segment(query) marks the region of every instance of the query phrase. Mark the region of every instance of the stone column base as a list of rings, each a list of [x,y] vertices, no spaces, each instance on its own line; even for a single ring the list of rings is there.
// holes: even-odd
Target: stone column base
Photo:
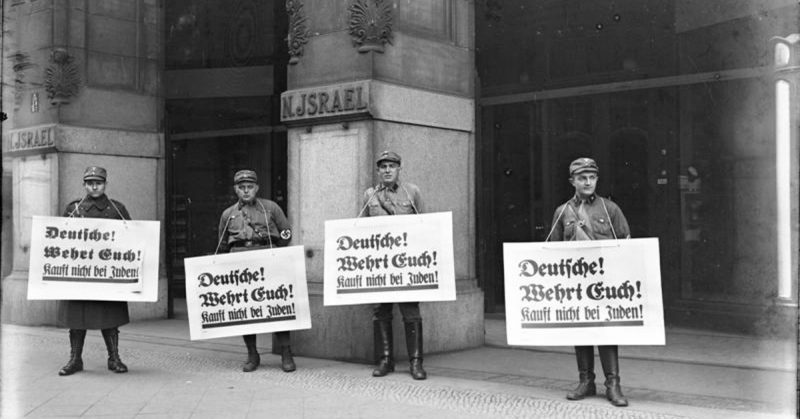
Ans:
[[[30,326],[53,326],[57,325],[58,306],[58,301],[52,300],[35,300],[27,301],[28,271],[23,271],[15,270],[7,277],[2,279],[2,311],[0,319],[1,323],[6,323]]]

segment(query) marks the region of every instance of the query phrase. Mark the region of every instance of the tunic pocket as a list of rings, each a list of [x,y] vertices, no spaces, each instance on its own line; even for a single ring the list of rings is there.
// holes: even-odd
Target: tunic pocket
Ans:
[[[367,212],[370,216],[374,216],[383,215],[386,213],[384,212],[379,204],[375,202],[370,202],[368,205]]]
[[[232,232],[236,232],[241,231],[244,227],[244,217],[240,216],[236,216],[232,218],[231,218],[228,224],[228,230]]]
[[[606,236],[613,236],[611,231],[611,227],[608,219],[604,216],[596,216],[592,218],[594,222],[593,225],[595,232],[601,235]]]
[[[575,239],[575,235],[576,221],[574,220],[565,220],[564,223],[564,231],[563,240],[568,240],[570,241]]]

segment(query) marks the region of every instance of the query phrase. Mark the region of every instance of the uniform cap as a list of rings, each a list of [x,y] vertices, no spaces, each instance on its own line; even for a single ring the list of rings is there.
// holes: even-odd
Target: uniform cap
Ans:
[[[242,182],[252,182],[257,183],[257,175],[255,171],[251,170],[240,170],[235,173],[234,178],[234,185]]]
[[[380,153],[376,159],[376,165],[380,165],[381,161],[388,161],[397,163],[399,166],[401,163],[401,157],[396,153],[392,151],[384,151]]]
[[[92,180],[99,180],[106,181],[107,174],[106,169],[96,166],[91,166],[86,168],[83,177],[83,181]]]
[[[570,176],[585,172],[593,172],[598,173],[599,171],[596,161],[590,158],[583,157],[575,160],[570,164],[569,168]]]

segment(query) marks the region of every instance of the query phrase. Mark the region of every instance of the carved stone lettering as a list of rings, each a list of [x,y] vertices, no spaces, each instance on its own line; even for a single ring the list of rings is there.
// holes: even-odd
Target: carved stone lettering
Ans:
[[[369,81],[358,82],[285,92],[281,96],[281,121],[288,122],[311,119],[328,118],[357,115],[368,113],[369,105]]]

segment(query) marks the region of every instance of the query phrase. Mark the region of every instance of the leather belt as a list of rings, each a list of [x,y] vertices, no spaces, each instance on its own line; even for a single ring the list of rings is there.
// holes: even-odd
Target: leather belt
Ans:
[[[265,246],[269,246],[269,241],[263,240],[240,240],[230,244],[231,247],[248,247]],[[273,245],[277,245],[279,243],[280,239],[276,237],[271,237]]]
[[[246,240],[242,241],[238,241],[231,243],[231,247],[252,247],[261,245],[265,244],[267,244],[260,241],[249,240]]]

